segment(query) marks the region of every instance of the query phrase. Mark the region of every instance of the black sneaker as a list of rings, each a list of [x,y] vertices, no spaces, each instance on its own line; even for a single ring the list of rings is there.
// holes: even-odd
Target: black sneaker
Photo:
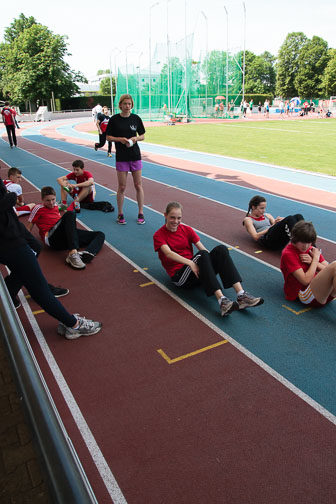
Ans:
[[[66,295],[69,293],[69,289],[58,287],[56,287],[50,284],[48,284],[51,291],[54,296],[58,298]]]
[[[97,145],[95,143],[94,148],[94,150],[97,151],[98,149]]]
[[[93,259],[95,256],[95,255],[87,251],[78,252],[81,259],[85,264],[89,264]]]

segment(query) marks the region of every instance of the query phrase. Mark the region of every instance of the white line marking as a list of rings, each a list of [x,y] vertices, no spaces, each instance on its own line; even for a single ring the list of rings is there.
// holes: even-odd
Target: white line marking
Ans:
[[[49,347],[25,297],[21,290],[20,299],[32,328],[46,360],[51,370],[76,424],[89,452],[112,499],[115,504],[128,504],[97,443],[69,387]]]
[[[334,415],[297,387],[256,356],[251,352],[218,327],[181,299],[160,282],[113,246],[107,243],[107,246],[123,259],[139,271],[162,290],[206,325],[217,333],[221,337],[228,340],[234,347],[246,356],[283,385],[332,423],[336,426],[336,416]]]
[[[146,277],[177,302],[185,308],[205,324],[212,329],[223,338],[228,340],[232,345],[254,362],[265,371],[272,376],[283,385],[336,426],[336,417],[313,399],[294,385],[247,349],[215,325],[177,296],[151,275],[137,264],[126,256],[112,245],[106,242],[105,243],[107,246],[123,259],[139,271]],[[243,251],[235,249],[237,252],[242,254],[277,271],[281,271],[279,269],[266,263],[258,258],[249,255]],[[206,236],[220,242],[221,241],[204,233],[200,232]],[[148,210],[161,214],[162,213],[152,208]],[[87,230],[91,228],[82,223]]]

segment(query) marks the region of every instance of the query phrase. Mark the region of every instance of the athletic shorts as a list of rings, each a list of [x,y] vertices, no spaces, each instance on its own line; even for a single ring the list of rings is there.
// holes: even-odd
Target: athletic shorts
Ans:
[[[298,294],[298,299],[299,297],[300,302],[311,307],[320,307],[330,302],[334,299],[336,299],[331,296],[329,296],[325,304],[322,304],[316,300],[309,284],[308,287],[304,290],[300,290]]]
[[[142,170],[142,162],[141,160],[137,160],[135,161],[116,161],[116,170],[122,172],[133,172],[135,171]]]

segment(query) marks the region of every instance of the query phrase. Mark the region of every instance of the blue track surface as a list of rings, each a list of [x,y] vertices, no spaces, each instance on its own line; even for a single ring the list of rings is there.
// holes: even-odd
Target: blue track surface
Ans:
[[[304,392],[331,412],[336,415],[335,363],[336,359],[336,302],[332,303],[325,308],[296,315],[285,309],[284,304],[298,311],[302,309],[302,305],[283,301],[282,276],[278,270],[232,249],[232,256],[244,279],[244,286],[253,293],[265,296],[265,304],[253,310],[236,313],[224,319],[219,316],[217,302],[213,299],[206,299],[201,291],[185,292],[172,287],[153,250],[152,235],[163,223],[163,217],[148,207],[146,211],[146,226],[136,226],[137,204],[127,198],[125,202],[125,214],[129,217],[127,226],[118,226],[115,222],[115,215],[82,210],[80,218],[87,226],[104,231],[108,242],[142,268],[147,267],[150,274],[177,294],[196,310]],[[222,203],[245,208],[252,190],[230,184],[208,179],[192,174],[144,162],[143,176],[171,185],[177,186]],[[0,156],[5,162],[22,168],[25,177],[38,187],[55,183],[57,177],[64,174],[64,169],[20,149],[10,151],[6,142],[0,142]],[[318,233],[331,240],[336,240],[334,212],[295,203],[282,198],[268,195],[267,199],[274,212],[280,214],[302,212],[306,218],[318,223]],[[40,144],[60,149],[80,157],[110,165],[114,159],[107,160],[105,153],[98,156],[93,149],[43,137],[38,134],[40,126],[35,126],[23,132],[25,137]],[[115,197],[109,189],[97,185],[97,199],[109,200],[115,205]],[[220,242],[199,233],[205,245],[210,249]]]

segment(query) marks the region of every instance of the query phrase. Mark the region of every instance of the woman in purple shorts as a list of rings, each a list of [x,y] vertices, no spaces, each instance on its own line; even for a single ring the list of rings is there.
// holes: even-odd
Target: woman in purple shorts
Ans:
[[[118,181],[117,199],[118,213],[117,224],[127,224],[123,212],[123,206],[128,172],[132,172],[133,181],[136,192],[137,202],[139,206],[137,224],[144,224],[145,220],[143,212],[144,198],[144,193],[142,185],[142,168],[141,153],[137,142],[144,140],[145,129],[141,118],[137,115],[131,113],[134,103],[130,94],[124,94],[120,97],[119,104],[120,113],[115,115],[110,118],[106,131],[106,137],[108,141],[115,142],[116,154],[116,166]]]

